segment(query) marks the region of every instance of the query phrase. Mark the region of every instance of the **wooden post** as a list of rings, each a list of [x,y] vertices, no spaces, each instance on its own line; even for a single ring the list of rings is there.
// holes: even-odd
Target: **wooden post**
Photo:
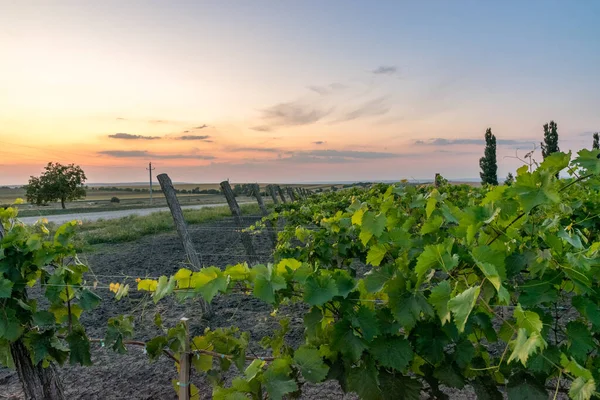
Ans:
[[[262,214],[264,216],[268,215],[268,211],[264,203],[262,196],[260,192],[260,188],[258,184],[253,184],[253,193],[256,199]]]
[[[241,211],[239,206],[235,198],[234,194],[228,181],[224,181],[220,183],[220,184],[227,201],[230,209],[234,218],[235,223],[240,231],[244,228],[241,218]],[[251,238],[247,232],[241,232],[241,239],[247,255],[251,262],[256,256],[253,246]]]
[[[268,185],[267,190],[268,188],[269,193],[271,196],[274,204],[277,205],[279,202],[275,191],[275,187],[272,185]]]
[[[189,263],[197,270],[198,270],[202,267],[187,228],[181,207],[179,203],[171,180],[167,174],[159,174],[157,178],[170,210],[179,236],[184,248]],[[203,299],[199,299],[202,311],[205,316],[209,316],[211,312],[209,304]]]
[[[260,192],[260,188],[258,184],[253,184],[253,191],[259,205],[259,207],[264,218],[269,215],[268,210],[264,203],[262,196]],[[276,246],[277,242],[277,235],[272,222],[270,220],[266,220],[265,223],[268,232],[274,247]]]
[[[276,185],[277,190],[281,199],[284,204],[286,203],[286,199],[284,195],[284,193],[282,189],[279,185]]]
[[[185,340],[184,340],[182,352],[180,353],[179,364],[180,369],[179,374],[179,379],[178,383],[179,387],[179,393],[178,400],[190,400],[190,388],[191,390],[190,382],[191,360],[192,353],[190,351],[189,330],[186,317],[181,318],[181,323],[185,329]]]
[[[297,197],[292,188],[290,187],[286,187],[287,193],[288,191],[288,195],[291,199],[293,203],[294,202],[297,201]]]

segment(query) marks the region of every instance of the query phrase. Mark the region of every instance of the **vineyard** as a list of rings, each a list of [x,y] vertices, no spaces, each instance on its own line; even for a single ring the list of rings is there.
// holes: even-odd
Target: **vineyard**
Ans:
[[[264,218],[234,218],[228,232],[236,232],[235,243],[218,240],[212,230],[188,239],[204,256],[199,269],[187,250],[188,265],[181,266],[165,245],[149,244],[169,267],[139,268],[120,265],[128,276],[109,280],[115,270],[109,261],[101,279],[77,255],[71,241],[79,226],[71,222],[50,233],[43,224],[28,227],[18,223],[16,207],[1,210],[3,226],[0,259],[0,362],[19,371],[27,398],[39,393],[58,399],[71,389],[57,385],[56,374],[80,374],[85,368],[57,367],[64,364],[89,366],[99,350],[105,362],[127,357],[134,369],[122,372],[143,388],[142,398],[204,398],[225,399],[340,398],[349,392],[363,399],[479,398],[496,399],[600,398],[596,382],[600,382],[600,150],[582,150],[576,155],[554,152],[539,165],[521,166],[512,185],[476,187],[449,184],[440,179],[437,185],[383,184],[299,197],[295,201],[276,205],[274,211]],[[123,384],[120,395],[111,396],[111,381],[105,377],[105,388],[96,398],[134,398],[138,393]],[[173,388],[155,388],[164,375],[172,379]],[[142,364],[161,367],[149,372]],[[127,248],[123,253],[138,257]]]

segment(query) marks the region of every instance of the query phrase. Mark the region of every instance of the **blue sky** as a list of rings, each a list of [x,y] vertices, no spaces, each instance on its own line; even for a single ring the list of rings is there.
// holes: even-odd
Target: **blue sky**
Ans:
[[[518,168],[518,161],[504,157],[529,150],[542,139],[542,125],[552,119],[558,122],[562,150],[575,150],[591,144],[591,132],[600,131],[600,34],[597,29],[600,1],[430,1],[426,2],[310,1],[169,1],[55,1],[5,2],[0,17],[0,44],[5,55],[0,80],[0,141],[13,144],[2,149],[1,179],[18,182],[39,171],[48,161],[80,162],[92,181],[144,180],[143,164],[154,159],[160,169],[179,181],[219,181],[225,177],[240,181],[275,181],[428,178],[438,171],[451,178],[476,178],[483,147],[472,139],[482,139],[487,126],[505,143],[498,146],[500,176]]]

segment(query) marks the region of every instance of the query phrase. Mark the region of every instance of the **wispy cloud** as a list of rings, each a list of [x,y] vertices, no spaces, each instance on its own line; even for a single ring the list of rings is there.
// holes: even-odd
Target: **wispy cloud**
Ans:
[[[436,138],[426,140],[417,140],[413,143],[417,145],[438,146],[467,145],[485,145],[485,140],[481,139],[464,138],[454,139]],[[502,139],[497,139],[497,144],[500,145],[512,146],[519,145],[530,145],[536,141],[532,140],[524,140]]]
[[[314,105],[304,104],[298,100],[294,102],[280,103],[265,109],[262,112],[263,119],[267,121],[266,126],[270,128],[274,126],[292,126],[312,124],[320,120],[331,113],[333,109],[325,109]]]
[[[125,120],[127,119],[121,117],[117,117],[116,120],[122,120],[120,121]]]
[[[340,91],[347,88],[347,85],[346,85],[339,83],[332,83],[332,84],[321,86],[314,85],[306,87],[310,90],[322,96],[332,94]]]
[[[314,143],[312,144],[318,145],[322,145],[326,143],[325,141],[315,141],[311,143]]]
[[[164,159],[187,159],[210,160],[214,159],[215,157],[207,155],[195,154],[166,154],[154,153],[143,150],[107,150],[98,152],[99,155],[103,155],[118,158],[141,158]]]
[[[282,150],[277,148],[267,147],[239,147],[235,148],[231,148],[227,151],[234,152],[263,152],[274,153],[278,153],[282,152]]]
[[[393,75],[397,73],[398,69],[396,66],[389,66],[383,65],[371,71],[373,74],[380,75]]]
[[[387,97],[383,96],[366,102],[360,105],[337,120],[335,122],[349,121],[364,117],[378,116],[385,114],[390,111],[391,107],[389,104]]]
[[[204,124],[203,125],[197,126],[191,129],[194,130],[199,130],[204,129],[209,127],[208,125]]]
[[[354,151],[350,150],[310,150],[308,151],[294,152],[294,154],[300,154],[319,157],[336,157],[340,158],[361,159],[374,159],[395,158],[403,156],[400,154],[385,152]]]
[[[263,125],[259,126],[251,127],[250,129],[261,132],[268,132],[272,131],[272,128],[270,126]]]
[[[152,140],[161,139],[160,137],[152,136],[147,136],[139,135],[124,133],[117,133],[113,134],[107,136],[110,138],[116,139],[137,140]]]
[[[199,141],[212,142],[212,140],[208,140],[212,137],[208,135],[182,135],[174,138],[177,140],[195,141]]]

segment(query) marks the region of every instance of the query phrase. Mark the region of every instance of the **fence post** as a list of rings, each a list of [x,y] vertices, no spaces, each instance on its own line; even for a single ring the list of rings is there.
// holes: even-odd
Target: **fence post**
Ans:
[[[178,400],[190,400],[190,391],[191,387],[190,384],[191,358],[189,338],[189,330],[187,322],[188,319],[184,317],[185,318],[181,318],[181,323],[185,329],[185,340],[183,344],[183,349],[180,355],[179,362],[180,368],[178,386],[179,384],[179,393]]]
[[[220,186],[223,191],[237,227],[241,231],[241,239],[247,255],[250,261],[256,258],[256,253],[255,253],[251,238],[247,232],[242,232],[242,230],[244,227],[241,218],[241,210],[235,198],[235,196],[228,181],[224,181],[220,183]]]
[[[297,201],[297,197],[292,188],[290,187],[286,187],[286,191],[288,192],[288,196],[289,196],[292,202],[293,202]]]
[[[264,218],[269,215],[268,210],[265,205],[262,196],[260,192],[260,188],[258,184],[253,184],[253,191],[259,205],[259,207]],[[265,223],[274,248],[277,243],[277,234],[272,222],[272,221],[266,219]]]
[[[282,203],[286,203],[286,199],[284,195],[284,193],[282,189],[279,185],[276,185],[277,190],[282,201]]]
[[[179,203],[171,180],[167,174],[158,174],[157,178],[167,202],[179,236],[184,248],[187,257],[190,264],[197,270],[201,269],[201,264],[188,231],[180,204]],[[199,299],[203,315],[210,316],[211,312],[210,306],[203,298]]]
[[[274,204],[277,205],[279,202],[275,191],[275,187],[272,185],[268,185],[267,190],[268,188],[269,193],[271,196]]]

